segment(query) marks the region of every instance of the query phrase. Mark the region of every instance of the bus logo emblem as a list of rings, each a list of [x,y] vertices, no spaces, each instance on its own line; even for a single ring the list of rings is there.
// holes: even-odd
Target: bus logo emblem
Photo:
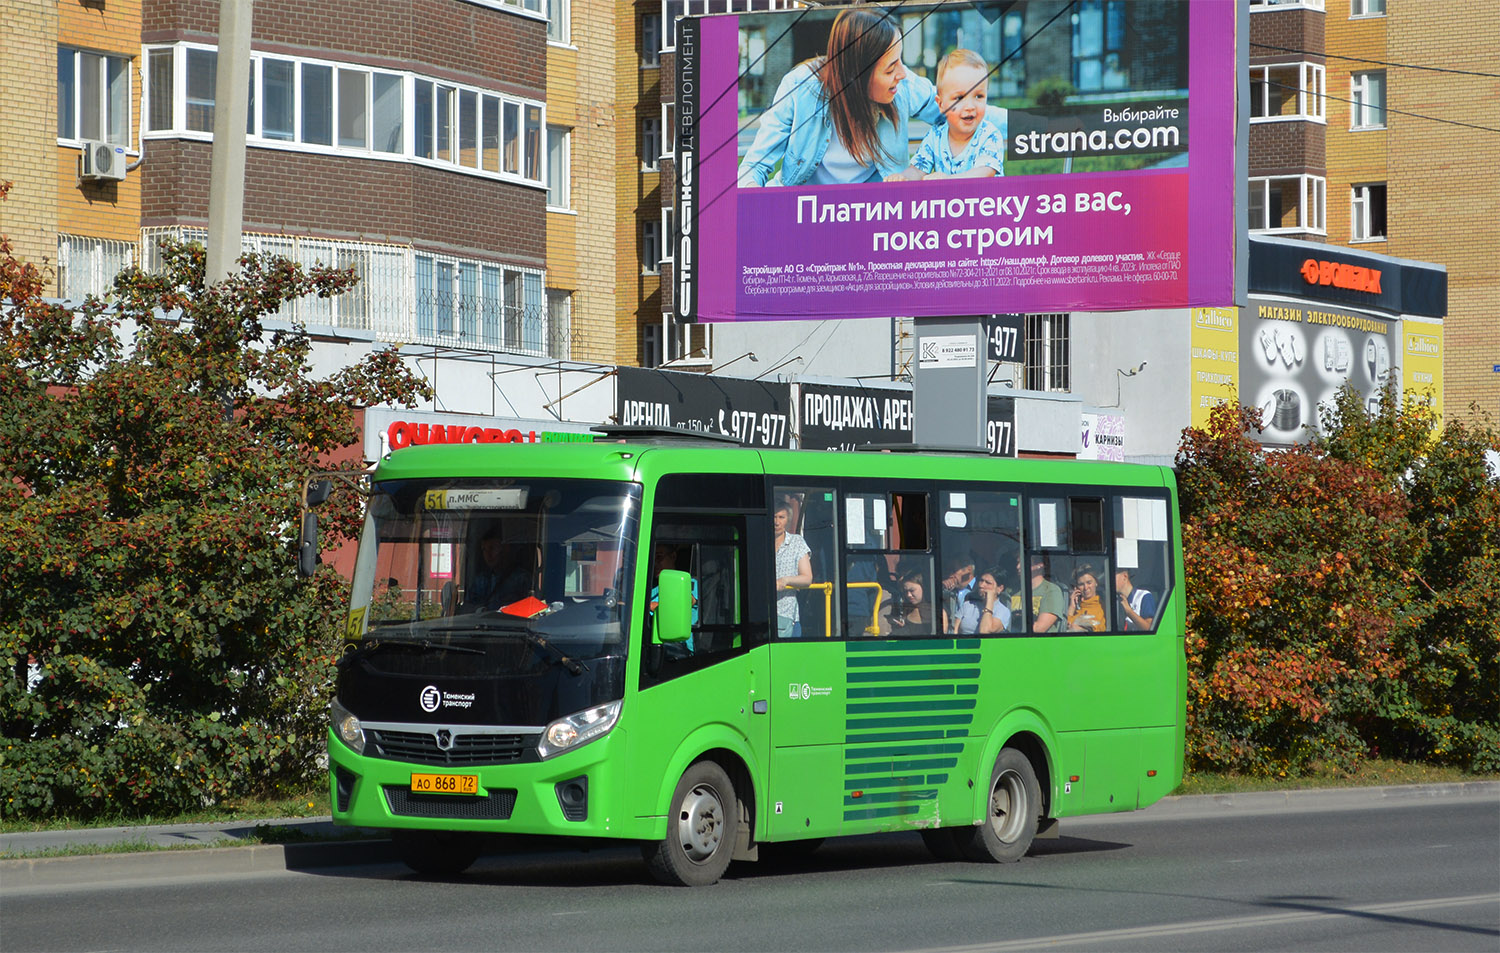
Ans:
[[[423,710],[430,713],[436,711],[440,706],[442,697],[440,691],[434,686],[430,685],[422,689],[419,698],[419,702]]]
[[[791,683],[789,687],[789,698],[793,700],[808,700],[811,696],[811,686],[807,683]]]

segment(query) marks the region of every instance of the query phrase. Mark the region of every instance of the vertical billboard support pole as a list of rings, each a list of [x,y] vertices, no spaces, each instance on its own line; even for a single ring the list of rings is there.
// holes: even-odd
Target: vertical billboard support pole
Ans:
[[[246,128],[249,109],[249,74],[254,0],[222,0],[220,10],[215,98],[214,137],[211,153],[206,272],[207,283],[218,283],[237,272],[242,243],[246,156]]]
[[[918,444],[986,448],[986,389],[988,357],[983,316],[955,316],[951,317],[916,317],[914,321],[916,343],[913,365],[913,386],[914,442]]]

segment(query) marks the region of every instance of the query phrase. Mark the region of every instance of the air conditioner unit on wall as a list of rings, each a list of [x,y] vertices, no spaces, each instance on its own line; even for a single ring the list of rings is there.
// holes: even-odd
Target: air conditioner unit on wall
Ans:
[[[106,142],[83,139],[79,163],[79,178],[85,181],[123,181],[126,176],[126,149],[122,146],[117,146]]]

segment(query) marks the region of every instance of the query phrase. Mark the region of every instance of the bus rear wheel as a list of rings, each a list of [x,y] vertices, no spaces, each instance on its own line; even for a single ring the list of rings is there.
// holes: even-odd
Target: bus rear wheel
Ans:
[[[679,782],[673,794],[666,835],[661,841],[643,845],[642,854],[654,877],[662,883],[677,886],[708,886],[721,879],[731,859],[738,827],[739,806],[732,782],[722,768],[713,761],[700,761],[690,766]]]
[[[963,829],[943,828],[927,828],[920,831],[921,838],[931,854],[938,860],[948,862],[964,860],[965,856],[959,844],[959,838],[968,836],[967,831]]]
[[[480,838],[476,835],[450,831],[398,830],[392,832],[392,839],[402,862],[417,873],[430,876],[452,876],[464,872],[478,859],[481,846]]]
[[[965,856],[973,861],[1009,863],[1018,861],[1028,852],[1037,833],[1042,802],[1039,782],[1028,758],[1021,752],[1012,748],[1004,748],[997,758],[991,776],[985,819],[976,827],[959,829],[956,840]]]

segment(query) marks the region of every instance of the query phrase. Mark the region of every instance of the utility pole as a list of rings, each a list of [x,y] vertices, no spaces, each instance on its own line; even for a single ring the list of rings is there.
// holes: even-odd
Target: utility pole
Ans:
[[[242,242],[245,171],[253,0],[220,0],[219,24],[207,245],[206,282],[213,283],[224,280],[235,272]]]

